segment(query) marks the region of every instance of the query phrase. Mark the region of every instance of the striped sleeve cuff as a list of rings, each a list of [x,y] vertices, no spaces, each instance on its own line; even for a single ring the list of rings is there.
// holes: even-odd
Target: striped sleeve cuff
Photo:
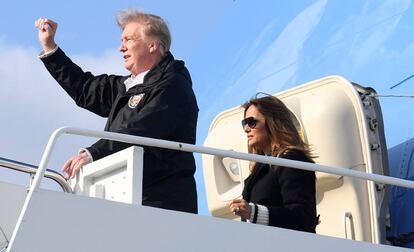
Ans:
[[[250,218],[246,221],[253,223],[264,225],[268,225],[269,223],[269,217],[268,208],[265,206],[252,203],[249,203],[251,210]]]
[[[255,210],[256,210],[255,204],[251,203],[249,203],[250,209],[251,209],[250,218],[246,221],[253,223],[254,223]]]
[[[257,205],[258,207],[257,221],[256,222],[257,224],[268,225],[269,225],[269,215],[268,208],[265,206],[261,205]]]

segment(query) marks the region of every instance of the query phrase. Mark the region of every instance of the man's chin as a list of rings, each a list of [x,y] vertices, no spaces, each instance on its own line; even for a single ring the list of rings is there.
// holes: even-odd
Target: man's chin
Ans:
[[[132,66],[128,64],[125,64],[124,66],[126,70],[127,70],[132,73]]]

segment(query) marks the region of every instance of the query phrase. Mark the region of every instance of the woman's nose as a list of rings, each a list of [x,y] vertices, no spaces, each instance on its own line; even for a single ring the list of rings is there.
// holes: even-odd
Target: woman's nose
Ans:
[[[246,124],[243,129],[245,133],[246,131],[246,133],[250,132],[251,128],[250,130],[250,127]]]

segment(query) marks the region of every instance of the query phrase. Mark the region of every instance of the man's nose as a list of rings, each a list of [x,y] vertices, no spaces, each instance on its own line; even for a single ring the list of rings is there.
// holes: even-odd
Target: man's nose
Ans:
[[[124,43],[123,40],[120,44],[119,51],[122,52],[126,51],[126,48]]]

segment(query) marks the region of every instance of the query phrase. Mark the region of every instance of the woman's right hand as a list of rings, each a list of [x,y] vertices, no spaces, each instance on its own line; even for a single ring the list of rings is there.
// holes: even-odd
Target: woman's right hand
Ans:
[[[43,48],[43,51],[46,53],[56,48],[56,44],[54,39],[58,24],[53,21],[49,19],[45,18],[39,18],[39,19],[35,21],[35,27],[39,30],[38,35],[38,37],[39,41]]]
[[[233,214],[237,215],[245,219],[250,219],[251,212],[251,208],[249,204],[246,200],[242,199],[233,199],[229,204],[229,208],[232,210]]]

